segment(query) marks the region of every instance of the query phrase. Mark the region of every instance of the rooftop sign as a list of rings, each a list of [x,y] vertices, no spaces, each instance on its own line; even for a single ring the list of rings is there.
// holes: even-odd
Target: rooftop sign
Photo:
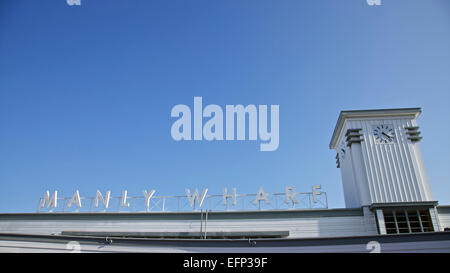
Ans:
[[[45,196],[40,198],[37,212],[171,212],[194,211],[201,209],[207,209],[211,211],[254,210],[272,210],[297,209],[328,208],[326,193],[321,191],[321,185],[312,187],[312,192],[296,192],[294,186],[286,186],[284,193],[267,194],[261,186],[256,194],[237,194],[236,187],[229,191],[225,187],[221,195],[208,195],[208,189],[204,188],[201,193],[196,188],[192,193],[190,189],[185,189],[185,195],[177,196],[155,196],[156,190],[143,190],[141,196],[129,196],[127,190],[123,190],[121,196],[112,196],[110,191],[102,192],[97,190],[94,197],[82,197],[77,189],[72,197],[58,197],[58,190],[50,194],[50,191],[46,191]]]

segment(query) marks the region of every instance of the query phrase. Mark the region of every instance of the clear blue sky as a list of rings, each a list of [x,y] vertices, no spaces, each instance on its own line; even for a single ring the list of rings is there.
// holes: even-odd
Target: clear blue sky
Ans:
[[[382,0],[382,6],[368,6],[364,0],[341,1],[259,0],[82,0],[82,6],[68,6],[65,0],[42,1],[2,0],[0,4],[0,212],[34,212],[45,190],[58,190],[61,196],[71,196],[77,188],[83,196],[94,196],[97,189],[119,195],[122,189],[127,189],[130,195],[140,195],[143,189],[157,189],[156,195],[184,195],[184,188],[208,187],[210,193],[220,194],[223,187],[237,187],[238,193],[256,193],[260,185],[267,192],[283,192],[285,185],[294,185],[298,191],[310,191],[312,185],[320,184],[327,193],[330,208],[344,207],[340,170],[336,168],[335,153],[328,146],[340,110],[409,107],[422,107],[423,113],[418,120],[424,139],[420,142],[434,198],[442,204],[450,204],[450,0]],[[259,152],[259,142],[176,142],[170,137],[171,109],[176,104],[193,105],[193,96],[202,96],[204,104],[280,104],[280,145],[276,152]]]

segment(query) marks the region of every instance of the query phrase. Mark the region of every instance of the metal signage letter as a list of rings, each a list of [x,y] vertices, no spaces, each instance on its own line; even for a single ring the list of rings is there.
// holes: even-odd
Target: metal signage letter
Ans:
[[[95,203],[95,207],[97,208],[99,204],[99,200],[101,200],[104,205],[104,207],[106,210],[109,206],[110,195],[110,191],[108,190],[106,193],[105,198],[104,198],[99,190],[96,191]]]
[[[232,204],[233,206],[236,205],[236,188],[232,188],[232,192],[231,194],[227,194],[227,188],[224,188],[223,191],[223,196],[222,194],[223,201],[222,199],[222,204],[226,206],[228,205],[228,198],[232,198]]]
[[[203,192],[200,198],[199,193],[197,189],[196,188],[194,192],[191,197],[191,194],[189,189],[185,189],[186,195],[189,201],[189,204],[192,208],[195,204],[195,200],[196,198],[199,205],[199,207],[201,207],[206,196],[206,194],[208,190],[206,187],[204,190],[203,188]]]
[[[263,200],[268,204],[270,204],[270,202],[267,198],[267,194],[264,191],[262,187],[261,186],[258,192],[254,201],[252,202],[256,205],[259,201],[263,201]]]
[[[153,188],[148,194],[146,190],[144,190],[142,191],[145,198],[145,206],[147,210],[149,209],[150,201],[150,200],[153,196],[156,191]]]
[[[81,201],[80,197],[79,192],[77,189],[75,193],[70,200],[68,205],[66,206],[70,208],[73,205],[71,204],[75,204],[78,208],[81,208],[82,204],[81,206]]]
[[[285,194],[286,198],[285,202],[288,204],[292,203],[292,205],[293,205],[299,202],[295,199],[296,191],[295,193],[295,188],[292,186],[286,186],[285,189]]]
[[[321,185],[316,186],[318,185],[314,186],[312,186],[313,200],[314,204],[315,203],[319,202],[317,200],[317,195],[321,195],[323,193],[320,191],[316,191],[321,189]]]
[[[130,203],[128,202],[126,202],[127,196],[127,190],[123,190],[122,193],[121,203],[121,207],[129,207],[130,205]]]
[[[57,204],[57,191],[54,191],[54,192],[51,198],[50,197],[49,191],[47,189],[46,193],[45,197],[44,197],[39,206],[39,208],[45,208],[43,207],[51,208],[49,207],[56,208]]]

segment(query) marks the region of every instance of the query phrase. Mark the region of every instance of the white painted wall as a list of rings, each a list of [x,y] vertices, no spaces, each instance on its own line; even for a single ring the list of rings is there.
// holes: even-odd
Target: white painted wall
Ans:
[[[242,219],[220,220],[207,220],[207,232],[258,231],[290,231],[290,238],[321,237],[331,237],[373,235],[377,234],[375,221],[367,220],[367,216],[340,216],[338,217],[296,218],[282,219]],[[39,234],[59,234],[63,231],[88,231],[92,232],[96,231],[103,232],[109,231],[122,232],[126,231],[131,232],[200,232],[200,220],[110,220],[106,221],[102,220],[4,220],[0,222],[0,233]]]

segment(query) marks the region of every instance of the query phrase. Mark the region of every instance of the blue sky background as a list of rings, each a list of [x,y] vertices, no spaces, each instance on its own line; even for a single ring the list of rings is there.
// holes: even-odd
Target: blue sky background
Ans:
[[[71,196],[77,188],[83,196],[94,196],[97,189],[104,191],[110,189],[115,196],[127,189],[130,195],[140,195],[143,189],[157,189],[156,195],[183,195],[185,188],[209,188],[209,193],[221,194],[223,187],[237,187],[237,193],[256,193],[260,185],[267,192],[283,192],[285,185],[294,185],[298,191],[310,191],[312,185],[320,184],[327,193],[330,208],[344,207],[340,170],[336,168],[335,153],[328,146],[340,110],[409,107],[422,107],[423,113],[419,119],[423,138],[421,146],[434,198],[442,204],[450,204],[450,106],[450,0],[382,0],[382,6],[368,6],[365,0],[340,1],[330,0],[311,1],[289,0],[134,0],[82,0],[82,6],[68,6],[64,0],[43,1],[1,0],[0,5],[0,212],[34,212],[45,190],[58,190],[60,196]],[[276,152],[259,152],[259,141],[233,142],[174,142],[170,136],[171,108],[178,103],[193,106],[193,96],[203,96],[203,104],[280,104],[280,146]]]

